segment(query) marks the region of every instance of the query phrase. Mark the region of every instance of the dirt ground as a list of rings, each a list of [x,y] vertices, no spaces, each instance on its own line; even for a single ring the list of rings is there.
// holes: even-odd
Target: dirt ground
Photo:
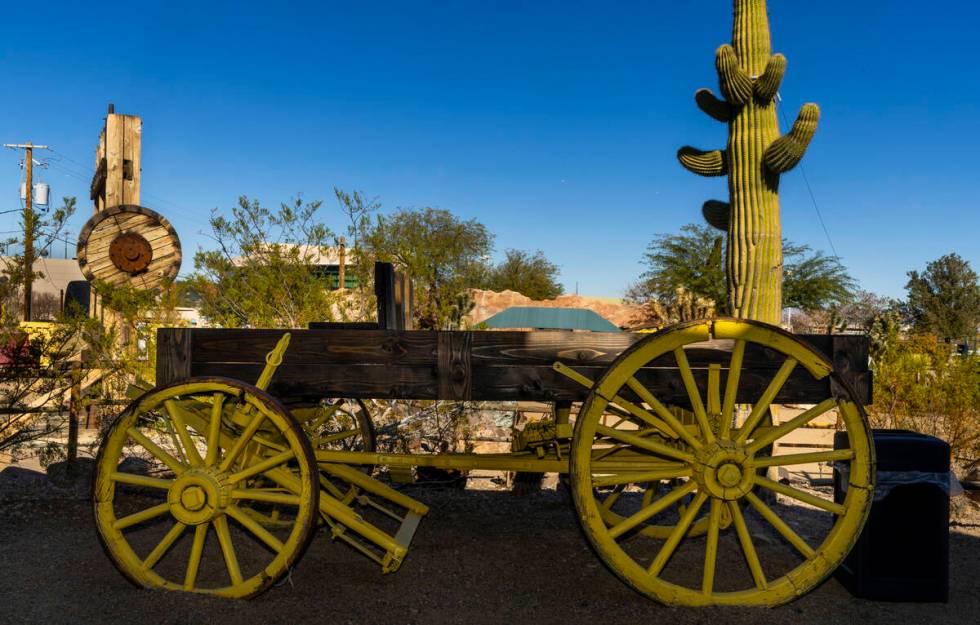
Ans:
[[[518,497],[509,492],[461,491],[428,488],[410,493],[433,508],[418,530],[410,555],[398,572],[382,576],[376,566],[343,545],[330,543],[322,530],[288,581],[251,601],[235,601],[135,589],[113,567],[99,546],[87,501],[69,493],[0,498],[0,624],[148,623],[191,625],[206,623],[262,624],[337,623],[533,623],[548,624],[661,622],[665,623],[840,624],[977,623],[980,604],[980,508],[963,497],[956,498],[951,533],[951,598],[948,604],[879,603],[855,599],[833,578],[794,603],[775,609],[687,609],[663,607],[631,591],[605,568],[581,535],[571,504],[553,490]]]

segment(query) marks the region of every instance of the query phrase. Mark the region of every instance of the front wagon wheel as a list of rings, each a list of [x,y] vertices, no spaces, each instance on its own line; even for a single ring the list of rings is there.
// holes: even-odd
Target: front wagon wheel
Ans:
[[[587,538],[610,569],[636,590],[667,605],[776,605],[794,599],[816,586],[836,568],[856,541],[869,512],[873,486],[873,451],[867,419],[853,392],[842,382],[824,356],[792,335],[772,326],[743,320],[719,319],[680,324],[651,335],[621,354],[591,391],[577,419],[571,450],[570,473],[574,501]],[[807,464],[814,462],[838,462],[849,474],[846,496],[836,502],[828,493],[768,479],[761,468]],[[848,434],[849,448],[771,456],[771,444],[795,430],[833,412]],[[770,425],[763,421],[788,382],[826,393],[820,402],[785,423]],[[664,388],[686,394],[695,423],[684,424],[667,408]],[[610,492],[618,493],[617,504],[628,501],[617,515],[605,514]],[[610,404],[628,416],[611,424],[606,417]],[[740,383],[750,379],[763,391],[750,397]],[[643,531],[649,526],[671,529],[665,536]],[[698,366],[693,368],[687,352],[699,354]],[[707,530],[698,537],[690,529],[703,524]],[[745,421],[736,422],[736,406],[740,407]],[[663,484],[650,498],[651,483]],[[767,503],[759,491],[767,491],[773,496]]]
[[[311,445],[296,422],[278,401],[256,387],[232,379],[192,378],[147,393],[132,403],[109,427],[97,458],[94,494],[95,521],[105,550],[122,574],[141,587],[191,591],[238,598],[249,597],[262,592],[288,572],[302,554],[314,531],[318,502],[318,473]],[[255,518],[265,507],[274,508],[282,522],[270,527]]]

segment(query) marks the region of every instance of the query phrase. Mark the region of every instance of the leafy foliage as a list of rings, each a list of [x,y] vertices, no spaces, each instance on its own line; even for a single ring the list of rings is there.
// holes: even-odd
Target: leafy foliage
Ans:
[[[684,292],[710,303],[719,314],[730,314],[724,267],[724,240],[708,227],[689,223],[677,234],[660,234],[650,243],[642,260],[647,269],[627,293],[627,299],[641,304],[654,299],[666,305],[677,305],[677,292]],[[809,246],[784,241],[784,305],[812,310],[843,305],[851,299],[856,284],[836,257],[828,257],[820,252],[812,253]]]
[[[474,220],[461,220],[449,211],[429,208],[419,210],[401,209],[390,215],[379,216],[364,238],[365,251],[379,261],[393,262],[408,272],[415,284],[415,313],[417,326],[422,329],[446,329],[460,316],[458,295],[467,288],[479,283],[485,268],[483,259],[488,256],[492,248],[493,236],[484,225]]]
[[[278,210],[272,211],[243,196],[228,218],[214,211],[210,219],[211,235],[217,249],[196,252],[194,260],[195,272],[183,286],[199,299],[201,314],[212,323],[225,327],[253,327],[290,328],[305,327],[311,321],[329,321],[338,318],[349,319],[363,314],[359,307],[330,290],[328,281],[321,268],[323,251],[333,240],[333,233],[317,219],[321,201],[305,202],[300,199],[281,204]]]
[[[510,290],[518,292],[534,300],[552,299],[564,293],[564,286],[558,281],[559,267],[548,260],[540,249],[533,252],[512,249],[508,249],[503,261],[489,270],[483,287],[494,291]]]
[[[837,257],[826,256],[820,251],[812,253],[808,245],[797,245],[784,240],[783,244],[784,264],[784,277],[783,288],[784,306],[791,306],[807,310],[813,310],[839,307],[850,301],[856,288],[856,283]]]
[[[643,303],[654,299],[669,305],[674,303],[679,289],[712,303],[713,307],[721,312],[727,310],[726,280],[723,264],[723,238],[715,234],[710,228],[693,224],[682,226],[680,234],[660,234],[650,243],[641,262],[648,268],[627,293],[627,299],[637,303]]]
[[[872,344],[872,366],[875,384],[874,404],[867,409],[873,427],[909,429],[940,437],[949,442],[954,455],[968,470],[980,464],[980,358],[972,355],[962,356],[952,354],[949,345],[930,335],[916,334],[906,339],[900,334],[901,318],[896,312],[889,312],[876,319],[871,328]]]
[[[909,278],[906,288],[908,295],[906,309],[917,331],[934,334],[947,341],[975,337],[980,323],[980,286],[977,275],[965,260],[953,252],[929,263],[922,274],[914,270],[907,273]]]

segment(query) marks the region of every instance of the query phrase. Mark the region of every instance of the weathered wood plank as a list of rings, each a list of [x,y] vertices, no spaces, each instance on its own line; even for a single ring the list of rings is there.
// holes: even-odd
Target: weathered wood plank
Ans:
[[[286,401],[332,396],[421,399],[570,401],[583,400],[588,390],[554,371],[551,365],[558,359],[591,379],[598,379],[622,350],[645,335],[553,332],[446,332],[328,329],[320,330],[295,330],[285,362],[279,369],[271,390]],[[251,381],[257,378],[267,353],[281,337],[283,330],[185,329],[188,356],[160,342],[158,384],[190,374],[225,376]],[[762,348],[747,350],[738,401],[750,404],[765,389],[784,356]],[[667,401],[683,405],[688,400],[671,354],[655,361],[638,376]],[[775,400],[779,403],[811,403],[827,398],[832,391],[830,380],[815,381],[802,369],[796,371]],[[729,342],[704,343],[687,351],[698,385],[705,388],[708,362],[724,361]],[[866,360],[862,363],[858,344],[858,359],[848,357],[846,378],[864,402],[870,401],[870,376]],[[812,343],[817,349],[844,350],[864,337],[846,337],[850,340],[838,342],[834,337],[820,337]],[[179,362],[179,358],[190,358],[190,365]]]
[[[471,351],[472,333],[464,332],[439,332],[438,337],[438,364],[439,396],[443,397],[464,400],[470,399],[472,395],[473,375],[471,364]]]
[[[193,330],[186,328],[160,328],[157,335],[157,350],[156,385],[161,386],[182,378],[191,376],[191,339]]]

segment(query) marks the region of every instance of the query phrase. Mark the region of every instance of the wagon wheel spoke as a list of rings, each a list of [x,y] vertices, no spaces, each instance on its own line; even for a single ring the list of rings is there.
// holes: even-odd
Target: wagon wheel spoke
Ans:
[[[277,554],[281,552],[284,547],[283,543],[276,538],[256,521],[245,513],[243,510],[233,504],[226,507],[226,513],[247,529],[263,543],[271,549]],[[298,497],[295,505],[299,504]]]
[[[740,545],[755,584],[758,589],[765,589],[767,585],[765,577],[756,551],[747,527],[741,510],[737,502],[729,501],[728,505],[736,530]]]
[[[181,407],[178,406],[174,400],[169,400],[164,403],[165,409],[170,418],[177,437],[184,451],[184,456],[191,466],[202,466],[204,461],[197,448],[188,431],[187,425],[184,420]]]
[[[205,466],[212,466],[219,460],[221,452],[220,440],[221,422],[221,418],[224,406],[225,395],[221,393],[216,393],[212,395],[212,402],[207,437],[207,450],[204,462]]]
[[[787,380],[797,364],[796,360],[791,357],[785,360],[759,399],[754,405],[750,414],[736,436],[734,441],[743,445],[768,411],[772,402]]]
[[[168,479],[157,478],[141,475],[116,471],[110,474],[111,479],[115,482],[144,487],[167,490],[173,485],[174,480]]]
[[[808,409],[799,415],[752,440],[746,449],[751,453],[755,453],[785,436],[795,430],[805,426],[818,417],[836,407],[837,403],[836,398],[828,398]]]
[[[683,347],[678,347],[673,352],[680,374],[704,441],[709,444],[715,441],[715,437],[708,422],[706,411],[696,382]]]
[[[754,466],[759,467],[786,466],[820,462],[828,462],[852,460],[856,454],[853,449],[840,449],[836,450],[795,454],[790,454],[757,458],[754,462]]]
[[[652,440],[619,430],[600,425],[596,425],[596,432],[601,435],[614,439],[632,446],[665,457],[690,463],[694,463],[694,457],[689,453],[669,447],[665,445]]]
[[[205,522],[195,527],[195,532],[188,560],[183,587],[188,590],[193,589],[197,578],[208,529],[210,522]]]
[[[346,430],[336,433],[317,437],[317,443],[322,445],[345,440],[355,437],[361,434],[360,429],[355,428],[353,429]]]
[[[668,493],[653,503],[630,516],[608,529],[610,536],[615,539],[662,511],[671,505],[679,501],[685,496],[697,489],[697,483],[692,480],[682,485],[676,487]]]
[[[845,508],[842,504],[838,504],[834,502],[766,478],[758,475],[755,480],[759,485],[775,492],[808,504],[839,516],[845,513]]]
[[[130,515],[117,519],[113,524],[113,529],[121,530],[165,514],[169,511],[169,504],[166,502],[159,504]]]
[[[753,493],[749,492],[746,497],[751,506],[791,544],[806,558],[814,557],[815,553],[812,547],[790,527],[763,502]]]
[[[603,474],[593,477],[593,485],[597,487],[612,486],[630,484],[641,484],[647,482],[658,482],[662,480],[690,477],[694,471],[688,465],[679,463],[664,463],[662,468],[645,471],[634,471],[619,473],[611,471],[607,473],[602,471],[601,464],[598,468]]]
[[[668,561],[687,532],[696,515],[709,496],[699,491],[692,502],[682,515],[680,520],[674,528],[664,545],[660,550],[648,569],[648,574],[655,577],[659,575]]]
[[[253,413],[252,418],[246,427],[236,440],[219,465],[219,469],[226,472],[233,465],[252,438],[256,433],[266,416],[260,411]]]
[[[133,426],[127,430],[129,437],[138,443],[159,461],[163,463],[175,474],[179,476],[185,471],[185,465],[164,450]]]
[[[669,427],[674,433],[694,449],[699,449],[702,445],[674,415],[640,382],[634,377],[630,377],[626,383],[633,392],[645,403],[650,406],[656,413]]]
[[[609,495],[605,497],[601,504],[601,507],[607,510],[611,509],[616,502],[624,491],[625,485],[620,485],[613,489]]]
[[[728,439],[730,430],[734,417],[734,407],[737,399],[737,395],[746,345],[746,341],[742,338],[735,341],[729,365],[724,398],[721,408],[721,419],[719,435],[722,439]]]
[[[241,470],[231,474],[228,479],[230,483],[236,484],[249,478],[284,464],[295,458],[295,452],[288,448],[287,450],[246,467]]]
[[[187,526],[181,522],[177,522],[173,526],[142,563],[143,568],[148,570],[153,568],[182,534]]]
[[[706,595],[711,595],[713,588],[715,571],[717,560],[718,539],[719,535],[721,515],[723,504],[720,500],[712,498],[710,506],[703,573],[702,584],[702,593]]]
[[[228,525],[226,516],[218,516],[213,521],[219,543],[230,579],[233,585],[238,585],[242,583],[243,579],[233,544]]]

